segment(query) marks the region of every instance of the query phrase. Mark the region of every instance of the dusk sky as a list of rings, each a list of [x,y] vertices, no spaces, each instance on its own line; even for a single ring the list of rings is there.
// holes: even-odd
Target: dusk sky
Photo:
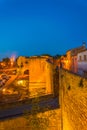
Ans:
[[[7,57],[5,56],[9,56],[12,54],[16,54],[17,56],[22,55],[28,56],[44,54],[49,54],[53,55],[60,54],[65,54],[68,49],[74,48],[82,45],[82,41],[86,41],[87,43],[87,0],[0,0],[0,58]]]

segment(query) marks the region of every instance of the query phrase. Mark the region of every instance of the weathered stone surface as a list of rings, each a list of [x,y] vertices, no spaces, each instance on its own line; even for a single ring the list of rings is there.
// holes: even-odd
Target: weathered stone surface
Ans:
[[[71,73],[65,70],[60,70],[60,89],[61,95],[60,93],[61,98],[60,96],[62,111],[63,121],[62,120],[63,126],[63,130],[87,130],[87,79],[81,77],[77,75]]]
[[[37,57],[32,57],[28,58],[20,56],[17,62],[17,63],[19,67],[17,70],[18,74],[22,74],[20,75],[24,74],[24,71],[29,70],[29,90],[32,94],[32,90],[33,91],[35,90],[36,92],[36,88],[46,88],[46,94],[51,93],[53,93],[53,64],[47,61],[49,58],[50,57],[41,57],[35,56]],[[50,60],[53,60],[51,57]],[[21,66],[22,63],[22,68]]]
[[[60,115],[61,117],[60,112],[61,112],[60,109],[55,109],[57,110],[52,110],[42,113],[38,113],[36,117],[38,118],[32,118],[32,122],[35,122],[32,124],[32,123],[30,124],[29,116],[27,115],[26,117],[26,115],[21,117],[10,119],[3,121],[0,122],[0,130],[20,130],[18,129],[23,130],[61,130],[61,120],[59,119],[61,119]],[[41,120],[37,121],[39,118],[37,117],[41,117],[43,123],[43,128],[41,128],[39,129],[37,125],[37,123],[34,129],[31,128],[31,125],[34,125],[35,123],[39,122],[39,125]],[[45,119],[48,123],[48,126],[45,122],[44,124],[44,117]]]

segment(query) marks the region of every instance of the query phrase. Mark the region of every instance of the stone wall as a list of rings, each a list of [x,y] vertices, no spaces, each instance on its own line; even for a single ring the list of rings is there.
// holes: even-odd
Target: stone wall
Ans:
[[[65,70],[60,69],[59,75],[60,87],[60,101],[61,107],[62,111],[61,109],[62,119],[62,126],[63,130],[87,130],[87,79],[83,78],[79,76],[69,72]]]
[[[49,58],[52,62],[53,58],[52,57],[48,57],[44,56],[45,57],[41,56],[43,57],[39,56],[35,56],[27,58],[25,57],[20,56],[17,61],[19,67],[17,72],[19,72],[17,73],[23,75],[25,70],[29,70],[29,88],[30,94],[33,90],[33,94],[35,90],[35,93],[37,88],[39,91],[39,88],[45,88],[45,92],[48,94],[49,93],[53,93],[53,63],[52,65],[49,61],[48,63],[47,61]],[[24,67],[21,67],[21,63],[23,66]]]

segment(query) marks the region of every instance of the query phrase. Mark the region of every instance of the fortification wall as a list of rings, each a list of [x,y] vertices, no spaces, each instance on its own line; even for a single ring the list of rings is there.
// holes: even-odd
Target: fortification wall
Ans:
[[[43,82],[46,82],[45,74],[46,68],[46,59],[36,58],[30,58],[29,61],[29,76],[30,74],[29,78],[29,82],[41,82],[39,81]]]
[[[36,85],[39,87],[42,87],[40,85],[38,86],[38,82],[41,83],[42,83],[46,86],[43,87],[46,87],[46,93],[52,93],[53,91],[52,87],[53,89],[53,78],[52,80],[53,76],[53,68],[52,70],[53,66],[54,65],[52,65],[46,61],[46,58],[34,58],[32,59],[33,58],[29,59],[29,82],[31,83],[32,82],[36,82],[35,86]],[[31,88],[32,90],[32,87]]]
[[[87,79],[83,78],[79,76],[69,72],[65,70],[63,70],[61,69],[59,73],[60,81],[59,79],[60,83],[60,101],[62,112],[61,110],[62,118],[62,124],[63,130],[87,130]]]
[[[23,57],[19,57],[18,62],[19,66],[21,65],[22,62],[23,66],[22,68],[19,67],[19,71],[18,72],[23,75],[25,70],[29,70],[29,89],[30,93],[32,90],[34,93],[34,89],[36,91],[37,88],[46,88],[45,92],[48,93],[53,93],[53,65],[51,63],[47,62],[48,57],[33,57],[27,58]],[[27,61],[27,65],[26,63]],[[51,59],[52,61],[52,58]]]

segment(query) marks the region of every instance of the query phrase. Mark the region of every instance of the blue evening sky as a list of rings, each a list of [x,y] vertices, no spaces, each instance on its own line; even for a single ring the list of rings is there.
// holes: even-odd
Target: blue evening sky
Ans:
[[[82,45],[82,41],[87,41],[87,0],[0,0],[0,58],[2,58],[6,56],[9,56],[14,53],[18,56],[20,55],[31,56],[33,55],[48,54],[54,55],[59,54],[65,54],[67,50],[72,48],[77,47]]]

